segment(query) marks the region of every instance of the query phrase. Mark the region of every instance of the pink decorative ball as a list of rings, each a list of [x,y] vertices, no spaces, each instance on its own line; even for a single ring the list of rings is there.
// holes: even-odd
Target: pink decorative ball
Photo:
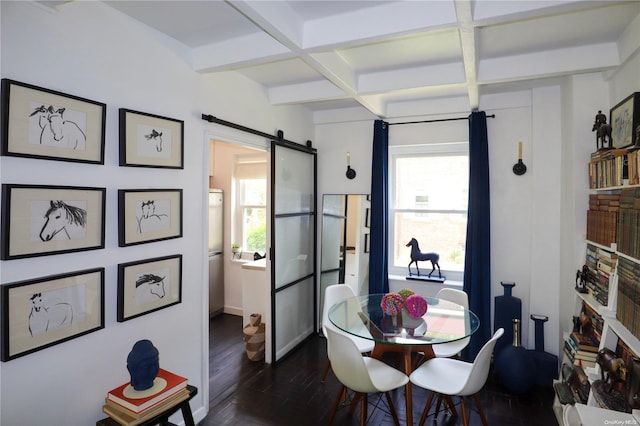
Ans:
[[[419,318],[423,316],[427,312],[428,306],[427,302],[424,297],[418,294],[413,294],[406,299],[405,305],[407,312],[411,317],[415,318]]]
[[[401,312],[404,302],[403,297],[396,293],[389,293],[382,297],[381,304],[381,308],[384,313],[388,315],[394,316]]]
[[[407,288],[404,288],[399,291],[398,292],[399,295],[402,296],[403,300],[406,301],[406,299],[410,296],[414,294],[414,290],[413,292],[412,290]]]

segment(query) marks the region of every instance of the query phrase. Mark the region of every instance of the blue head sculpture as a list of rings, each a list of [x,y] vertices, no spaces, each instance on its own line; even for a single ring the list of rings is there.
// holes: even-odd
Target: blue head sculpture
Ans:
[[[130,374],[131,380],[131,385],[137,392],[151,388],[159,370],[159,353],[150,340],[141,340],[135,343],[127,358],[127,368]]]

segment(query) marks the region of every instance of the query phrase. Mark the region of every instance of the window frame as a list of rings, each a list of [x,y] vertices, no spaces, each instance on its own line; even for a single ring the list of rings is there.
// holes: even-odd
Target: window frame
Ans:
[[[388,213],[389,217],[388,230],[388,239],[389,241],[387,254],[389,275],[408,276],[408,267],[394,266],[395,226],[395,215],[398,213],[424,213],[463,214],[467,217],[468,205],[466,210],[426,209],[418,209],[414,208],[410,209],[398,208],[396,205],[396,159],[401,158],[448,156],[469,156],[469,142],[452,142],[448,143],[441,143],[389,146],[389,188],[388,192],[389,198]],[[462,271],[447,270],[442,269],[442,275],[446,277],[446,281],[462,282],[464,275],[464,265]]]
[[[245,210],[251,208],[264,210],[265,221],[268,226],[267,208],[268,188],[267,173],[266,166],[267,164],[264,156],[249,155],[241,155],[236,158],[233,179],[234,205],[233,223],[232,226],[233,234],[232,243],[240,244],[242,252],[248,252],[248,247],[246,247],[247,229],[245,229],[244,216]],[[264,180],[265,190],[265,200],[264,205],[244,204],[243,182],[249,180]],[[258,165],[263,164],[265,169],[263,174],[247,176],[237,172],[238,168],[244,165]],[[267,236],[265,232],[265,243]]]

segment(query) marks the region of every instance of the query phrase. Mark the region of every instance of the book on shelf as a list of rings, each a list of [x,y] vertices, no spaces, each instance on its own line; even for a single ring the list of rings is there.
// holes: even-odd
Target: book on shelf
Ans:
[[[630,183],[629,172],[628,149],[610,149],[608,150],[601,150],[591,155],[591,160],[588,165],[589,179],[589,185],[591,189],[626,185]]]
[[[570,334],[569,338],[575,345],[576,350],[583,350],[589,352],[597,352],[599,348],[599,341],[591,334],[588,336],[584,336],[575,331]]]
[[[183,388],[159,403],[144,411],[139,413],[132,412],[108,399],[105,398],[105,404],[103,407],[103,412],[120,423],[129,426],[135,426],[145,422],[173,407],[182,402],[189,399],[190,394],[187,388]]]
[[[616,313],[616,319],[636,337],[640,339],[640,283],[637,277],[640,277],[640,264],[625,258],[620,258],[619,262]]]
[[[568,347],[568,343],[566,341],[564,347],[564,352],[567,357],[572,365],[579,366],[583,368],[594,368],[596,364],[596,359],[584,359],[581,357],[576,357],[576,353],[572,353]]]
[[[154,382],[154,387],[146,391],[135,391],[128,382],[113,389],[107,393],[107,400],[119,405],[134,413],[140,413],[150,408],[166,399],[187,386],[187,379],[176,374],[160,368]],[[152,390],[158,385],[159,390],[155,391]]]
[[[573,341],[569,337],[565,342],[565,349],[570,356],[573,360],[578,359],[593,361],[595,361],[597,356],[597,350],[596,352],[578,349]]]

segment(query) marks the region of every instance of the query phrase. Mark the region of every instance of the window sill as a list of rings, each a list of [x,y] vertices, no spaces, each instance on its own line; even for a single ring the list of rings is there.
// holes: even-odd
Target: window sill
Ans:
[[[395,275],[388,275],[390,292],[396,292],[404,288],[408,288],[424,296],[430,297],[434,297],[439,290],[445,287],[463,290],[463,282],[459,281],[449,280],[448,279],[443,283],[431,281],[407,280],[405,276]]]

